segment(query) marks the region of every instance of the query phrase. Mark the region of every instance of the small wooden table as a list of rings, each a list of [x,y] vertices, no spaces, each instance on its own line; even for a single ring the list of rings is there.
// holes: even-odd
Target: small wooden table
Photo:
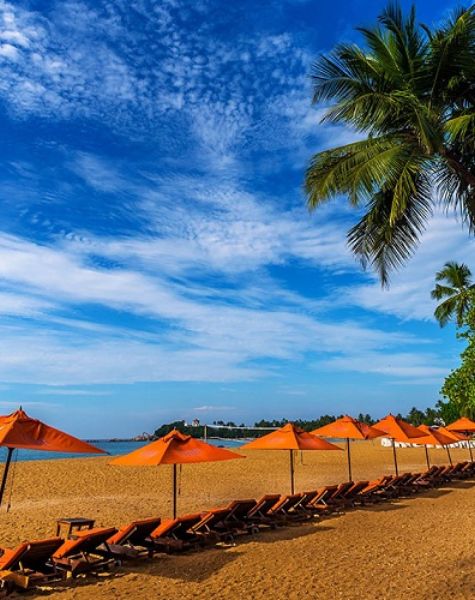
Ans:
[[[56,521],[56,536],[60,536],[61,530],[63,526],[67,527],[67,538],[71,537],[75,531],[79,531],[83,529],[91,529],[94,525],[95,521],[93,519],[89,519],[80,517],[76,517],[74,518],[61,518]]]

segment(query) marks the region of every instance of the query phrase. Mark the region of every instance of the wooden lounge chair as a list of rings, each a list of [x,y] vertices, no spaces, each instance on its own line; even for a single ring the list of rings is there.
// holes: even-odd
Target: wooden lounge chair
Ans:
[[[11,577],[8,579],[18,586],[27,589],[32,583],[42,583],[61,578],[61,574],[57,570],[55,565],[52,560],[53,555],[63,543],[62,539],[57,537],[47,539],[31,541],[22,543],[14,549],[3,549],[0,558],[0,571],[11,571]]]
[[[194,533],[203,538],[203,545],[212,544],[218,542],[234,543],[235,535],[235,527],[227,520],[231,510],[229,507],[212,509],[203,514],[201,520],[192,528]]]
[[[317,489],[317,495],[310,501],[304,507],[315,515],[327,515],[340,510],[340,507],[334,504],[332,505],[328,504],[328,501],[338,489],[338,485],[330,485]]]
[[[412,473],[405,473],[400,475],[395,476],[390,480],[386,484],[382,490],[380,491],[380,495],[386,499],[393,499],[401,497],[407,494],[407,490],[404,486],[412,477]]]
[[[430,487],[437,487],[450,480],[445,475],[447,472],[447,467],[443,466],[433,466],[427,472],[422,473],[421,477],[417,479],[413,484],[417,486],[422,486],[426,489]]]
[[[446,472],[446,476],[452,480],[457,479],[467,478],[466,476],[471,473],[471,467],[469,466],[474,464],[466,462],[460,462],[450,467],[450,471]]]
[[[260,526],[267,526],[273,528],[277,527],[280,524],[278,519],[272,517],[270,513],[272,508],[280,498],[280,494],[269,494],[261,497],[249,511],[245,518],[246,522]]]
[[[150,539],[155,549],[161,550],[168,553],[184,551],[203,546],[205,540],[193,530],[193,527],[199,523],[202,518],[202,513],[194,513],[174,519],[169,519],[162,522],[150,535]]]
[[[303,509],[303,507],[298,508],[302,500],[302,494],[297,494],[282,495],[274,506],[269,511],[270,518],[276,518],[282,521],[283,524],[303,521],[312,518],[312,513]]]
[[[152,556],[154,552],[155,546],[149,535],[161,524],[160,516],[134,521],[120,528],[117,532],[107,539],[106,546],[102,549],[107,555],[111,555],[119,559],[136,558],[146,555]]]
[[[347,505],[345,498],[345,496],[348,492],[354,485],[354,482],[350,481],[339,484],[333,492],[334,493],[329,494],[324,501],[326,505],[331,507],[333,506],[343,508]]]
[[[251,534],[259,532],[259,527],[247,519],[249,512],[255,508],[257,504],[256,499],[245,499],[241,500],[236,500],[232,502],[226,507],[229,512],[224,518],[223,520],[226,525],[233,530],[233,535]]]
[[[459,470],[458,470],[456,478],[459,479],[469,479],[474,477],[475,475],[475,463],[474,463],[466,461],[462,463],[457,463],[461,465]]]
[[[107,552],[108,548],[107,540],[118,531],[112,527],[103,527],[80,531],[75,534],[73,538],[66,541],[59,547],[53,555],[53,559],[54,563],[57,568],[65,571],[73,577],[80,573],[87,572],[97,572],[111,567],[116,560],[111,553]]]
[[[369,480],[361,480],[354,483],[342,496],[342,500],[345,507],[354,507],[358,502],[358,497],[361,491],[367,488],[369,484]]]
[[[384,491],[393,479],[395,477],[391,475],[385,475],[377,479],[372,481],[364,489],[360,491],[357,497],[357,503],[363,506],[369,504],[379,503],[385,500]]]
[[[311,507],[312,503],[318,498],[320,492],[319,488],[315,490],[307,491],[300,494],[300,499],[298,503],[294,506],[293,510],[305,513],[311,518],[319,518],[320,514]]]

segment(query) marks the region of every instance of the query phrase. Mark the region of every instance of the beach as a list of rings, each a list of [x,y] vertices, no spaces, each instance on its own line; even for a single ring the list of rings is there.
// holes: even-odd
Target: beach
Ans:
[[[210,598],[285,598],[352,599],[363,598],[424,600],[443,598],[466,599],[475,597],[475,550],[473,544],[475,529],[475,484],[465,482],[455,482],[415,497],[355,510],[317,522],[261,533],[253,537],[241,537],[235,547],[213,549],[179,556],[159,555],[152,559],[125,564],[112,574],[57,584],[46,592],[49,598],[79,599],[100,598]],[[111,466],[108,458],[97,458],[20,462],[15,465],[14,486],[10,512],[0,514],[1,547],[12,547],[20,541],[53,535],[57,518],[79,516],[95,518],[97,525],[120,526],[134,519],[152,516],[169,517],[171,508],[171,470],[168,466],[142,468]],[[220,506],[236,498],[255,498],[265,493],[289,491],[288,452],[248,450],[244,460],[186,466],[182,471],[179,500],[179,514]],[[346,480],[346,456],[344,452],[306,452],[296,463],[296,490],[302,491]],[[354,479],[373,479],[384,473],[393,473],[392,450],[375,441],[352,443]],[[424,451],[421,447],[398,450],[400,471],[418,472],[426,469]],[[445,464],[448,458],[444,450],[430,449],[432,464]],[[453,460],[466,460],[468,451],[452,450]],[[34,597],[40,592],[29,592]]]

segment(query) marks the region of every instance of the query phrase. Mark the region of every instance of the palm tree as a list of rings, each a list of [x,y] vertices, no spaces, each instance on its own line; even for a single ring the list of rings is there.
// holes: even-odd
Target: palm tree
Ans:
[[[437,283],[431,293],[432,298],[436,300],[444,300],[436,308],[434,314],[441,327],[445,326],[449,321],[455,317],[456,324],[459,328],[464,324],[466,315],[473,305],[475,290],[475,285],[472,281],[472,273],[468,266],[454,262],[447,262],[441,270],[436,273],[436,282],[444,282],[444,284]]]
[[[365,266],[371,264],[378,272],[383,284],[387,284],[389,271],[403,264],[413,252],[432,212],[437,197],[448,210],[458,212],[471,231],[475,231],[475,5],[457,11],[445,24],[432,30],[416,23],[415,8],[405,18],[398,5],[391,2],[383,12],[374,28],[360,28],[366,45],[341,44],[329,53],[318,58],[313,69],[314,102],[327,104],[323,121],[346,125],[366,136],[364,140],[315,153],[307,170],[305,184],[308,205],[311,210],[340,194],[346,195],[353,206],[365,208],[361,220],[348,232],[349,246]]]

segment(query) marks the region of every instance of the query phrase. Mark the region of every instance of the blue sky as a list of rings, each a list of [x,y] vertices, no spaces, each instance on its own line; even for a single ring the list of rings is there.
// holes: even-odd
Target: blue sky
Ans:
[[[393,280],[389,291],[382,290],[372,273],[364,273],[346,249],[345,232],[357,216],[342,199],[311,215],[306,211],[302,190],[303,172],[312,152],[356,138],[350,130],[318,124],[323,108],[310,105],[309,73],[315,56],[342,40],[359,40],[353,26],[371,24],[385,3],[366,0],[251,2],[111,1],[65,2],[0,2],[1,229],[0,234],[0,409],[6,413],[21,403],[29,412],[78,434],[88,436],[128,435],[152,430],[161,423],[177,418],[247,422],[271,417],[308,418],[324,413],[367,412],[377,415],[435,404],[444,375],[456,364],[460,348],[451,327],[441,331],[432,319],[433,306],[429,296],[435,271],[448,259],[467,261],[474,244],[456,221],[436,213],[415,258]],[[420,20],[433,24],[445,16],[455,2],[417,2]]]

